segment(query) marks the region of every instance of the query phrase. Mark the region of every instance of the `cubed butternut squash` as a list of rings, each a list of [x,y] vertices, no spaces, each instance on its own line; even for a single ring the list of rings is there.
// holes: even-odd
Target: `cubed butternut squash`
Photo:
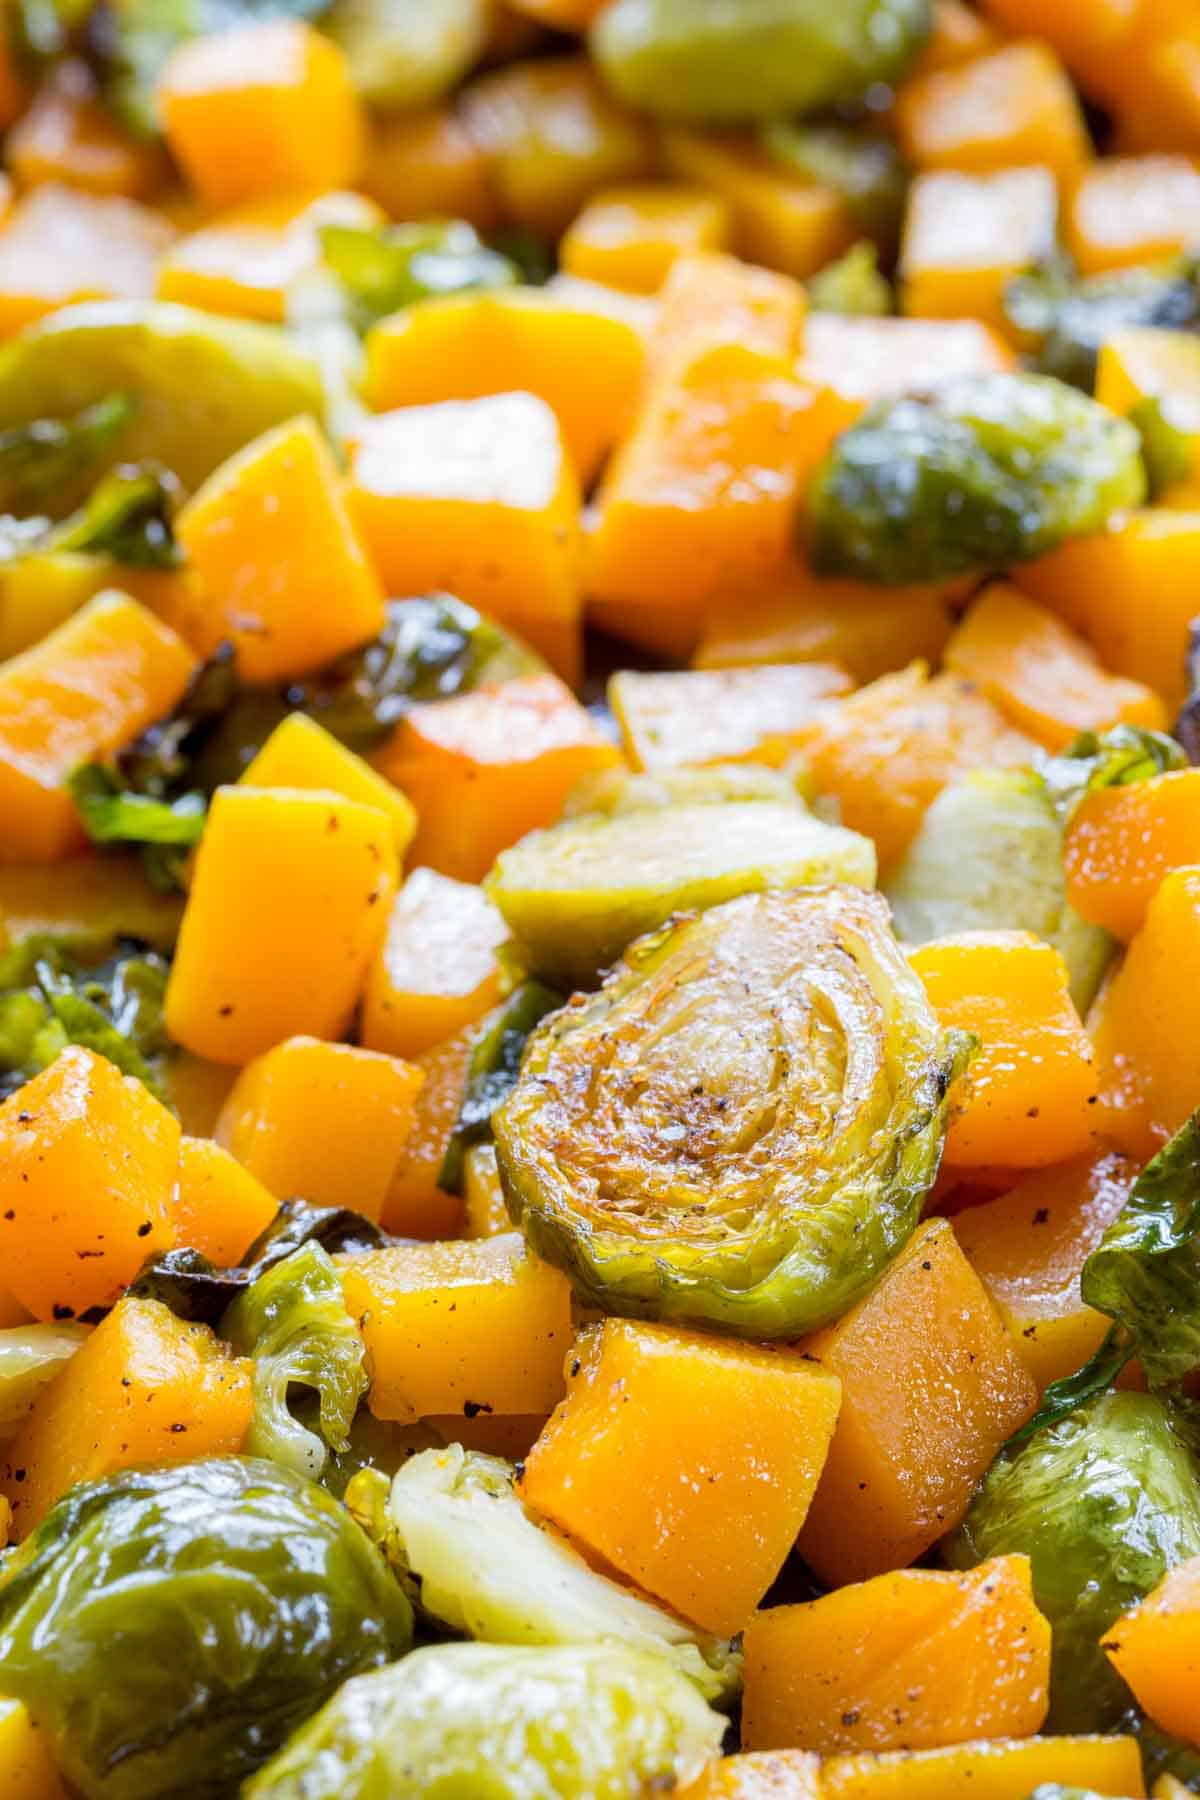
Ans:
[[[1191,1744],[1200,1744],[1200,1558],[1193,1558],[1170,1571],[1150,1594],[1122,1617],[1107,1631],[1103,1647],[1110,1661],[1131,1688],[1140,1704],[1159,1727]]]
[[[868,1578],[909,1564],[963,1517],[975,1487],[1005,1440],[1034,1412],[1038,1392],[985,1289],[963,1255],[949,1221],[937,1218],[921,1226],[872,1291],[838,1322],[805,1342],[805,1351],[842,1382],[843,1404],[830,1453],[799,1541],[800,1552],[826,1583],[836,1584]]]
[[[924,387],[957,374],[1005,372],[1017,366],[1014,352],[993,330],[973,318],[939,321],[910,318],[849,317],[830,313],[814,313],[805,324],[803,349],[796,371],[809,386],[835,394],[844,409],[844,423],[851,423],[872,400],[911,387]]]
[[[957,319],[974,316],[1003,334],[1008,326],[1003,303],[1006,286],[1017,274],[1046,258],[1056,243],[1058,203],[1057,184],[1052,169],[1034,166],[971,174],[950,170],[931,170],[917,177],[909,192],[900,258],[901,298],[904,313],[921,317]]]
[[[179,1461],[239,1451],[253,1411],[252,1362],[237,1358],[207,1325],[183,1322],[157,1300],[123,1297],[42,1393],[0,1464],[0,1485],[11,1504],[17,1536],[25,1536],[56,1500],[76,1482],[95,1480],[130,1465]]]
[[[348,1044],[296,1035],[275,1046],[242,1069],[218,1120],[216,1138],[271,1194],[300,1197],[317,1206],[348,1208],[377,1220],[401,1153],[414,1125],[414,1100],[424,1078],[421,1070],[397,1058]]]
[[[741,257],[803,280],[838,256],[859,234],[843,195],[834,188],[809,180],[776,162],[751,136],[735,132],[694,131],[681,126],[666,126],[662,132],[663,157],[671,174],[719,194],[731,210],[734,248]]]
[[[678,1792],[677,1800],[821,1800],[819,1758],[799,1750],[769,1753],[752,1753],[727,1756],[712,1762],[695,1782]]]
[[[1109,84],[1104,78],[1121,54],[1138,10],[1139,0],[1073,0],[1069,6],[1047,9],[1036,0],[985,0],[984,10],[988,19],[1013,36],[1040,36],[1056,51],[1073,75],[1090,92],[1107,93]]]
[[[741,345],[769,357],[792,358],[800,351],[808,303],[805,290],[799,281],[720,252],[698,252],[681,256],[672,267],[661,290],[649,332],[646,357],[652,378],[688,363],[704,351],[723,345]]]
[[[628,320],[580,306],[544,289],[517,289],[436,297],[406,308],[379,323],[368,333],[364,392],[369,404],[379,411],[452,400],[469,400],[516,391],[536,395],[554,412],[576,473],[585,487],[592,481],[606,453],[630,425],[644,373],[645,347],[642,333]]]
[[[1065,243],[1082,272],[1089,274],[1157,260],[1187,249],[1200,238],[1200,159],[1180,154],[1150,154],[1143,156],[1101,158],[1090,164],[1075,181],[1065,212]]]
[[[18,1800],[68,1800],[67,1792],[44,1734],[37,1728],[24,1705],[16,1700],[0,1700],[0,1788]]]
[[[352,185],[364,159],[364,119],[345,57],[333,40],[299,20],[278,17],[187,39],[169,56],[158,83],[158,103],[167,143],[193,188],[211,206],[223,206],[273,192],[308,189],[320,191]]]
[[[928,1749],[990,1737],[1033,1735],[1044,1722],[1049,1700],[1050,1626],[1035,1605],[1028,1557],[998,1556],[965,1573],[904,1569],[848,1585],[809,1603],[777,1607],[754,1614],[744,1633],[745,1671],[741,1742],[749,1749],[768,1750],[793,1746],[824,1755]]]
[[[176,1240],[172,1206],[180,1139],[179,1123],[137,1078],[122,1075],[108,1060],[81,1046],[68,1046],[50,1066],[21,1087],[0,1112],[0,1261],[6,1286],[37,1319],[72,1318],[96,1306],[110,1306],[150,1255],[170,1249]]]
[[[1125,1204],[1137,1169],[1123,1157],[1107,1152],[1087,1155],[1031,1173],[1006,1192],[955,1214],[955,1230],[962,1250],[984,1284],[1006,1322],[1026,1366],[1041,1388],[1080,1369],[1102,1341],[1111,1321],[1083,1304],[1080,1288],[1082,1265]]]
[[[1028,932],[980,930],[936,939],[910,952],[910,962],[921,978],[933,1008],[944,1025],[973,1033],[979,1044],[953,1096],[945,1156],[948,1166],[1037,1168],[1082,1154],[1093,1145],[1097,1079],[1090,1042],[1069,995],[1069,974],[1058,950]]]
[[[684,254],[727,249],[731,238],[731,209],[727,199],[704,188],[680,183],[634,185],[609,189],[595,196],[572,222],[560,245],[560,264],[569,274],[644,295],[658,292],[675,262]]]
[[[129,743],[150,723],[170,712],[185,690],[197,659],[180,636],[132,598],[114,591],[100,594],[30,650],[0,666],[0,861],[47,863],[59,861],[86,841],[66,780],[79,764],[101,758]]]
[[[409,859],[461,881],[477,882],[486,874],[498,854],[532,829],[555,823],[568,792],[584,774],[620,764],[619,752],[566,687],[554,676],[542,675],[486,686],[448,701],[416,706],[406,715],[392,743],[376,756],[376,765],[410,796],[418,812],[419,826]]]
[[[489,1238],[500,1235],[512,1227],[499,1173],[494,1144],[482,1143],[471,1147],[465,1157],[463,1187],[464,1211],[464,1235],[471,1239]]]
[[[312,419],[301,417],[264,434],[220,466],[180,511],[175,530],[198,580],[174,621],[185,638],[206,656],[226,639],[235,645],[240,672],[250,682],[280,682],[310,671],[379,634],[386,619],[383,592],[350,522],[331,454]]]
[[[946,1800],[946,1795],[961,1792],[976,1800],[1024,1800],[1042,1783],[1058,1783],[1094,1793],[1137,1798],[1145,1793],[1137,1741],[1130,1736],[1094,1736],[991,1741],[925,1752],[899,1752],[832,1758],[822,1766],[821,1800]]]
[[[500,914],[479,886],[454,880],[421,866],[406,878],[391,911],[385,936],[368,971],[360,1031],[365,1046],[398,1057],[417,1057],[483,1017],[499,1000],[501,972],[496,953],[509,934]]]
[[[347,1025],[383,930],[398,877],[392,826],[385,814],[330,792],[239,787],[217,789],[198,854],[166,995],[166,1026],[177,1043],[215,1062],[243,1063],[295,1034],[337,1038]]]
[[[154,291],[157,263],[176,235],[164,216],[139,203],[122,197],[91,194],[57,184],[46,184],[24,195],[0,220],[0,337],[8,337],[61,306],[90,299],[149,299]]]
[[[344,1260],[343,1283],[348,1308],[361,1323],[371,1379],[368,1404],[376,1417],[406,1422],[433,1415],[459,1413],[469,1419],[481,1413],[544,1416],[563,1394],[562,1364],[571,1340],[571,1292],[566,1277],[531,1254],[517,1232],[478,1242],[457,1241],[388,1248]]]
[[[123,129],[100,99],[95,79],[85,63],[70,57],[51,69],[29,106],[8,135],[5,146],[6,167],[21,188],[28,189],[47,183],[58,183],[96,194],[144,198],[162,183],[166,165],[152,143],[137,139]]]
[[[1200,345],[1190,333],[1168,329],[1132,328],[1114,333],[1102,344],[1098,358],[1095,391],[1098,401],[1124,416],[1145,401],[1158,405],[1176,436],[1188,467],[1178,480],[1172,479],[1156,499],[1160,505],[1178,509],[1193,508],[1200,493]]]
[[[1082,731],[1102,731],[1122,723],[1162,730],[1167,722],[1162,698],[1144,684],[1107,673],[1094,651],[1050,610],[1032,601],[1008,583],[994,582],[977,598],[944,649],[943,666],[978,687],[1014,725],[1051,751],[1066,748]]]
[[[1068,822],[1064,838],[1063,859],[1069,902],[1081,916],[1127,942],[1140,930],[1150,904],[1167,874],[1200,861],[1200,769],[1183,769],[1130,785],[1098,790],[1083,797]]]
[[[469,132],[453,104],[443,104],[376,119],[369,130],[361,188],[395,220],[416,221],[432,218],[465,219],[483,232],[498,224],[498,205],[490,187],[485,152]]]
[[[1044,41],[1026,40],[1006,45],[990,54],[906,83],[897,98],[894,117],[898,140],[906,157],[918,169],[949,168],[975,172],[1041,164],[1063,179],[1074,176],[1090,157],[1090,144],[1076,93],[1059,59]]]
[[[528,1503],[626,1578],[707,1629],[726,1635],[741,1629],[782,1565],[808,1510],[838,1416],[840,1381],[789,1351],[773,1350],[687,1331],[611,1319],[582,1336],[569,1364],[568,1395],[525,1460],[521,1489]]]
[[[624,752],[634,769],[656,772],[688,765],[747,760],[781,764],[793,754],[795,736],[826,703],[847,693],[854,684],[844,671],[831,664],[812,662],[789,666],[682,672],[620,672],[609,683],[609,699],[620,727]]]
[[[242,785],[264,788],[321,789],[384,812],[391,822],[398,856],[402,859],[414,835],[417,822],[412,804],[397,788],[307,714],[294,711],[278,725],[239,778]]]
[[[451,1133],[458,1121],[477,1027],[472,1024],[413,1060],[426,1077],[415,1098],[413,1128],[396,1167],[385,1201],[381,1223],[393,1235],[429,1241],[458,1237],[464,1222],[464,1200],[439,1188],[440,1173]]]
[[[211,1138],[184,1136],[180,1144],[177,1184],[172,1210],[178,1244],[196,1249],[218,1267],[237,1265],[256,1238],[270,1225],[278,1209],[277,1199],[250,1170]]]

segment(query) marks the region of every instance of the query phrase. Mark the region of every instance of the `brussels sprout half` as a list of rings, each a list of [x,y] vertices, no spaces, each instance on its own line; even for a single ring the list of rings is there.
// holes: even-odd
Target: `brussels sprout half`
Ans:
[[[762,1338],[793,1336],[836,1317],[873,1282],[913,1229],[942,1154],[946,1092],[966,1049],[960,1034],[943,1034],[915,975],[898,950],[881,897],[848,887],[746,896],[671,924],[633,944],[598,994],[578,997],[531,1037],[516,1088],[492,1121],[508,1206],[535,1250],[567,1270],[585,1297],[615,1313],[704,1323]]]

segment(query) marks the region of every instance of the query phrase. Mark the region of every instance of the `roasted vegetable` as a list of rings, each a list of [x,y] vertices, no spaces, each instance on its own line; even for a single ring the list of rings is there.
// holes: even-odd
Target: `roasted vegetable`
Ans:
[[[9,1438],[23,1422],[42,1387],[53,1378],[86,1338],[88,1329],[75,1323],[21,1325],[0,1331],[0,1442]]]
[[[8,1097],[30,1077],[50,1065],[67,1044],[79,1044],[100,1053],[121,1070],[142,1080],[157,1095],[161,1094],[162,1058],[169,1048],[162,1017],[167,968],[163,959],[153,951],[121,946],[107,961],[92,967],[84,966],[49,935],[30,936],[0,959],[0,1100]]]
[[[345,292],[351,321],[361,333],[393,312],[427,297],[477,289],[513,286],[519,279],[519,270],[509,258],[487,247],[472,226],[462,221],[391,225],[377,230],[335,225],[323,227],[321,239],[325,262]]]
[[[963,1054],[959,1035],[942,1036],[918,981],[896,949],[882,901],[851,888],[743,897],[673,924],[634,943],[596,996],[576,1000],[541,1026],[527,1047],[517,1086],[493,1120],[500,1171],[510,1209],[536,1250],[569,1271],[583,1295],[612,1312],[709,1323],[756,1337],[789,1337],[834,1318],[873,1283],[913,1230],[941,1156],[946,1092]]]
[[[348,1677],[403,1655],[411,1639],[410,1606],[375,1548],[334,1499],[288,1470],[251,1458],[220,1458],[140,1470],[74,1488],[0,1571],[0,1650],[6,1690],[24,1701],[52,1739],[64,1773],[86,1800],[233,1799],[240,1781]]]
[[[449,1140],[439,1176],[439,1187],[450,1193],[462,1193],[465,1155],[469,1147],[490,1137],[492,1115],[515,1086],[523,1053],[531,1032],[544,1017],[562,1004],[564,996],[538,982],[524,982],[483,1022],[472,1050],[461,1108]]]
[[[487,1794],[490,1800],[612,1800],[684,1786],[719,1751],[724,1723],[664,1657],[618,1645],[536,1648],[484,1645],[450,1645],[420,1650],[397,1666],[350,1683],[246,1788],[244,1800],[412,1800],[428,1795]]]
[[[356,86],[365,99],[382,110],[411,108],[439,98],[465,75],[486,47],[490,18],[487,0],[424,0],[416,8],[404,0],[336,0],[323,19],[323,27],[345,51]]]
[[[1101,734],[1085,732],[1059,756],[1039,758],[1036,774],[1059,816],[1066,821],[1085,794],[1105,789],[1131,785],[1186,766],[1186,757],[1177,742],[1161,733],[1123,724]]]
[[[117,444],[135,408],[123,393],[112,393],[67,418],[40,418],[0,431],[0,510],[7,514],[22,514],[47,508],[61,512],[65,495],[69,504],[81,480],[109,448]]]
[[[345,1452],[354,1416],[367,1387],[362,1336],[347,1310],[338,1274],[327,1252],[317,1242],[310,1242],[264,1272],[234,1302],[222,1322],[222,1333],[240,1353],[255,1358],[255,1412],[245,1446],[247,1454],[266,1457],[314,1480],[322,1474],[330,1450]],[[294,1387],[314,1389],[320,1404],[316,1431],[298,1421],[289,1405]]]
[[[820,572],[900,584],[995,568],[1032,558],[1068,539],[1101,530],[1114,513],[1139,504],[1147,489],[1135,428],[1061,382],[1035,375],[998,374],[952,378],[927,393],[880,400],[840,437],[816,473],[809,491],[807,533],[814,562]]]
[[[833,12],[811,0],[757,0],[733,10],[721,0],[616,0],[601,12],[591,34],[591,51],[610,86],[630,105],[672,117],[715,122],[807,112],[827,103],[854,98],[875,82],[887,82],[900,73],[928,35],[932,14],[925,0],[855,0]]]
[[[890,284],[880,271],[874,245],[860,241],[839,259],[809,279],[807,286],[810,307],[814,311],[856,316],[885,316],[893,311],[893,297]]]
[[[888,137],[832,123],[797,124],[775,119],[762,128],[762,145],[776,160],[809,181],[825,185],[841,194],[858,229],[888,247],[898,238],[905,202],[906,172],[894,142]],[[891,310],[890,304],[877,309],[836,307],[830,310]]]
[[[1005,309],[1011,323],[1036,344],[1034,367],[1091,393],[1095,382],[1097,357],[1101,347],[1115,332],[1132,327],[1200,331],[1200,283],[1195,260],[1181,257],[1164,263],[1140,264],[1078,279],[1067,265],[1056,262],[1012,281],[1005,296]]]
[[[1200,1552],[1200,1483],[1192,1456],[1173,1429],[1167,1405],[1152,1395],[1106,1392],[1001,1457],[986,1478],[960,1530],[946,1547],[951,1566],[968,1567],[997,1554],[1024,1553],[1032,1560],[1035,1600],[1054,1630],[1049,1728],[1059,1731],[1111,1729],[1129,1704],[1128,1693],[1098,1646],[1102,1635],[1121,1613],[1155,1586],[1168,1569]]]
[[[489,1643],[560,1645],[615,1642],[664,1655],[713,1703],[733,1697],[740,1685],[740,1659],[729,1643],[699,1633],[648,1599],[594,1569],[566,1539],[532,1517],[515,1491],[515,1471],[509,1462],[452,1444],[443,1450],[430,1450],[410,1460],[393,1479],[385,1510],[385,1553],[415,1586],[421,1609],[442,1627]],[[351,1488],[347,1503],[356,1512],[356,1492]]]

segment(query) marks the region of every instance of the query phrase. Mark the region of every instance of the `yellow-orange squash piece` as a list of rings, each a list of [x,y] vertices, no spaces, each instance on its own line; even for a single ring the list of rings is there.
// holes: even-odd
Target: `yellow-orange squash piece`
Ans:
[[[366,1047],[398,1057],[417,1057],[481,1018],[499,1000],[501,971],[496,952],[509,935],[503,920],[481,888],[419,866],[406,878],[393,906],[385,935],[368,974],[363,1003],[361,1038]]]
[[[1047,9],[1036,0],[985,0],[984,11],[1001,29],[1016,36],[1042,36],[1088,92],[1108,92],[1114,67],[1124,53],[1126,40],[1139,9],[1139,0],[1072,0],[1071,5]]]
[[[1021,166],[1044,165],[1060,177],[1072,177],[1088,159],[1091,149],[1074,87],[1054,52],[1043,42],[1031,40],[1011,44],[955,68],[945,69],[907,83],[897,98],[894,116],[898,140],[905,155],[918,169],[951,168],[977,172]]]
[[[517,289],[434,297],[406,308],[379,323],[367,334],[364,396],[377,411],[454,400],[467,400],[516,391],[537,395],[555,413],[575,472],[586,487],[593,479],[605,454],[631,423],[644,373],[645,348],[642,334],[629,320],[577,305],[544,289]]]
[[[1141,927],[1152,899],[1168,873],[1200,862],[1200,769],[1183,769],[1127,786],[1100,790],[1085,796],[1070,817],[1064,838],[1063,859],[1069,902],[1082,916],[1128,942]]]
[[[125,1296],[117,1304],[42,1393],[5,1455],[1,1485],[12,1506],[17,1535],[25,1536],[60,1495],[77,1482],[95,1480],[129,1465],[178,1461],[239,1451],[253,1408],[251,1362],[235,1357],[207,1325],[183,1322],[159,1301]]]
[[[236,1081],[217,1124],[217,1138],[272,1194],[299,1197],[319,1206],[348,1208],[377,1220],[396,1166],[413,1126],[415,1097],[424,1078],[420,1070],[399,1059],[355,1046],[296,1035],[249,1063]]]
[[[1200,161],[1185,155],[1154,154],[1142,156],[1100,158],[1088,166],[1076,182],[1066,210],[1065,231],[1067,245],[1082,272],[1088,274],[1166,258],[1186,249],[1200,238]]]
[[[998,1740],[923,1752],[897,1752],[832,1758],[821,1766],[821,1800],[947,1800],[948,1795],[969,1795],[971,1800],[1025,1800],[1042,1782],[1078,1786],[1095,1793],[1139,1799],[1145,1793],[1138,1742],[1132,1737],[1117,1735]]]
[[[376,1417],[406,1422],[434,1415],[461,1413],[468,1419],[482,1413],[544,1416],[563,1394],[562,1364],[571,1339],[571,1297],[566,1276],[534,1257],[516,1232],[479,1242],[444,1242],[382,1249],[344,1261],[343,1282],[347,1306],[362,1327],[371,1381],[368,1404]]]
[[[734,132],[704,132],[668,125],[662,132],[663,157],[671,174],[719,194],[732,212],[734,249],[744,259],[804,280],[844,251],[859,233],[843,195],[834,188],[801,176],[766,154],[753,136]]]
[[[1194,1558],[1171,1570],[1151,1593],[1108,1630],[1103,1646],[1112,1664],[1132,1689],[1141,1706],[1162,1729],[1193,1744],[1200,1744],[1200,1558]]]
[[[943,1025],[974,1033],[979,1045],[952,1101],[946,1145],[946,1164],[957,1167],[1009,1166],[1027,1169],[1061,1161],[1088,1150],[1093,1139],[1096,1078],[1090,1042],[1068,993],[1068,971],[1058,951],[1032,934],[1018,931],[980,931],[939,938],[911,951],[910,958]]]
[[[525,1461],[521,1490],[529,1504],[628,1579],[707,1629],[723,1635],[739,1631],[777,1574],[805,1517],[837,1419],[841,1390],[838,1380],[794,1354],[687,1331],[610,1319],[582,1336],[570,1361],[568,1394]]]
[[[936,318],[976,317],[1003,333],[1007,324],[1003,303],[1006,286],[1019,273],[1044,259],[1055,246],[1058,208],[1057,186],[1053,172],[1047,167],[1028,167],[973,174],[950,170],[932,170],[917,177],[909,192],[900,261],[901,297],[905,314]]]
[[[392,826],[385,814],[330,792],[239,787],[217,789],[198,854],[166,995],[166,1028],[178,1043],[215,1062],[243,1063],[295,1034],[339,1037],[349,1021],[367,969],[384,930],[398,875]]]
[[[800,1751],[740,1754],[724,1757],[712,1762],[695,1782],[678,1791],[677,1800],[821,1800],[820,1766],[818,1757]]]
[[[842,1587],[809,1604],[783,1606],[757,1613],[746,1628],[742,1743],[749,1749],[768,1750],[794,1746],[828,1756],[843,1753],[930,1749],[989,1737],[1033,1735],[1045,1720],[1049,1695],[1050,1626],[1034,1605],[1029,1558],[1016,1555],[993,1558],[965,1574],[905,1569]]]
[[[0,1790],[20,1800],[68,1800],[67,1792],[44,1736],[35,1725],[24,1705],[16,1700],[0,1700]]]
[[[769,357],[793,358],[800,348],[807,307],[806,289],[794,279],[717,252],[698,252],[680,257],[674,264],[659,295],[649,333],[647,353],[651,375],[658,375],[688,363],[703,351],[722,345],[741,345]]]
[[[1090,646],[1051,613],[1008,584],[997,581],[983,590],[944,649],[943,665],[983,691],[1018,728],[1052,751],[1067,747],[1082,731],[1102,731],[1121,723],[1161,730],[1167,723],[1162,699],[1144,684],[1108,674]]]
[[[874,839],[884,869],[903,852],[937,793],[960,775],[981,767],[1023,767],[1030,764],[1037,749],[1033,741],[1016,731],[987,697],[950,672],[929,679],[926,667],[916,662],[906,669],[887,675],[830,708],[799,734],[796,746],[809,764],[817,789],[838,798],[844,823]]]
[[[620,764],[620,754],[569,690],[554,676],[544,674],[484,687],[447,701],[416,706],[405,717],[392,744],[376,756],[376,765],[407,793],[417,809],[419,825],[409,860],[466,882],[481,881],[500,852],[533,829],[555,823],[568,792],[584,774]]]
[[[801,1553],[823,1579],[832,1584],[864,1579],[909,1564],[963,1517],[975,1486],[1006,1439],[1035,1409],[1038,1393],[983,1285],[960,1251],[950,1222],[934,1218],[921,1226],[875,1288],[836,1324],[806,1341],[805,1350],[842,1381],[843,1405],[829,1457],[800,1540]]]
[[[614,676],[609,687],[610,702],[620,727],[626,755],[635,769],[656,772],[688,765],[747,760],[781,764],[794,752],[796,736],[828,702],[847,693],[853,684],[843,670],[827,663],[811,662],[789,666],[682,672],[621,672]]]
[[[264,788],[321,789],[382,811],[391,821],[398,856],[402,858],[416,832],[416,814],[409,800],[367,763],[306,714],[294,712],[281,721],[239,778],[242,785]]]
[[[286,189],[321,191],[353,185],[364,157],[364,121],[345,57],[334,41],[300,21],[278,18],[188,39],[170,55],[158,84],[158,102],[167,143],[194,189],[210,206],[223,206]]]
[[[704,188],[680,183],[621,187],[604,190],[585,206],[569,228],[560,244],[560,265],[572,275],[636,293],[657,293],[677,259],[691,252],[727,249],[731,233],[731,211],[726,199]]]
[[[85,1048],[69,1045],[49,1067],[22,1086],[0,1113],[0,1262],[6,1285],[37,1319],[70,1318],[97,1306],[111,1305],[149,1256],[171,1248],[175,1241],[172,1201],[180,1141],[179,1123],[138,1079],[122,1075],[108,1060]]]
[[[126,133],[98,97],[96,80],[84,63],[70,58],[54,67],[5,141],[5,165],[19,187],[27,189],[52,181],[97,194],[144,198],[162,179],[165,165],[153,146]]]
[[[310,671],[379,634],[385,620],[384,595],[350,523],[332,456],[312,419],[301,417],[267,432],[220,466],[182,509],[176,522],[177,537],[198,579],[175,622],[184,637],[207,656],[225,639],[234,644],[242,677],[251,682],[278,682]]]
[[[500,1178],[494,1145],[482,1142],[471,1147],[465,1158],[463,1179],[464,1219],[464,1236],[475,1239],[495,1237],[510,1229],[511,1223]]]
[[[1031,1173],[1007,1192],[957,1213],[954,1222],[960,1246],[1004,1317],[1024,1361],[1041,1389],[1081,1368],[1101,1342],[1111,1321],[1083,1304],[1079,1282],[1083,1264],[1125,1204],[1137,1169],[1115,1153],[1085,1156]]]
[[[180,1145],[177,1186],[172,1209],[178,1244],[196,1249],[218,1267],[238,1264],[255,1239],[270,1225],[278,1209],[276,1197],[226,1149],[209,1138],[183,1136]]]
[[[46,184],[24,195],[0,221],[0,337],[6,337],[63,305],[90,299],[148,299],[154,293],[156,264],[175,237],[174,229],[161,214],[124,197],[95,195],[57,184]]]
[[[1194,507],[1200,487],[1200,345],[1190,333],[1143,327],[1113,333],[1100,348],[1094,393],[1100,403],[1121,414],[1128,414],[1143,400],[1161,404],[1189,467],[1158,496],[1159,504],[1176,509]]]
[[[393,1235],[431,1241],[459,1236],[464,1220],[464,1200],[439,1188],[439,1176],[452,1130],[458,1121],[476,1029],[472,1023],[414,1060],[426,1077],[415,1098],[413,1129],[400,1157],[384,1202],[382,1224]]]
[[[170,712],[182,694],[197,663],[194,654],[176,633],[127,595],[111,592],[100,594],[36,646],[0,666],[0,861],[55,862],[86,841],[66,780],[79,764],[102,757],[132,741],[148,724]]]
[[[455,107],[445,103],[375,120],[369,132],[365,164],[360,187],[398,221],[440,218],[465,219],[482,231],[492,230],[498,222],[498,207],[488,181],[487,159],[482,148],[471,135]]]

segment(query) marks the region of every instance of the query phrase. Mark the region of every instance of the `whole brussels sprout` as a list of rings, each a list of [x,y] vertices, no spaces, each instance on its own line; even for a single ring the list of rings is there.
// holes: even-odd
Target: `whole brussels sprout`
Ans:
[[[61,1769],[85,1800],[223,1800],[346,1680],[405,1653],[411,1643],[412,1609],[375,1547],[336,1500],[290,1471],[260,1460],[230,1457],[129,1471],[72,1489],[0,1571],[0,1664],[6,1693],[25,1702],[36,1722],[50,1734]]]
[[[703,122],[728,122],[800,113],[857,95],[873,84],[894,79],[926,40],[933,20],[930,0],[842,0],[834,6],[816,0],[622,0],[614,0],[601,13],[591,30],[590,49],[607,81],[626,103],[661,115]]]
[[[387,111],[419,106],[439,98],[457,84],[478,59],[486,46],[490,17],[487,0],[422,0],[415,6],[411,0],[336,0],[322,21],[324,30],[343,47],[357,90],[374,106]]]
[[[946,1545],[947,1561],[964,1569],[997,1555],[1016,1553],[1030,1556],[1036,1604],[1054,1628],[1049,1729],[1066,1733],[1113,1727],[1130,1704],[1130,1695],[1099,1646],[1104,1634],[1119,1616],[1156,1586],[1169,1569],[1200,1552],[1200,1471],[1173,1427],[1166,1404],[1150,1394],[1106,1392],[999,1458],[984,1481],[958,1533]]]
[[[995,373],[955,377],[927,392],[882,399],[838,439],[814,475],[807,499],[807,532],[812,560],[819,571],[898,585],[999,568],[1040,555],[1067,539],[1101,530],[1113,513],[1141,504],[1147,489],[1136,429],[1086,396],[1052,378],[1028,374]]]
[[[1034,367],[1090,393],[1094,388],[1098,355],[1104,342],[1120,330],[1143,327],[1192,331],[1200,330],[1200,267],[1195,258],[1178,258],[1080,277],[1059,263],[1030,271],[1008,284],[1003,303],[1010,322],[1034,345]]]
[[[941,1158],[947,1090],[966,1047],[960,1034],[943,1035],[920,983],[897,948],[881,897],[847,887],[743,896],[696,917],[685,916],[634,943],[597,995],[578,996],[531,1037],[516,1087],[492,1120],[507,1206],[535,1250],[568,1271],[585,1298],[619,1314],[700,1322],[761,1338],[794,1337],[837,1316],[872,1283],[910,1235]]]
[[[244,1800],[469,1800],[619,1800],[673,1790],[690,1782],[720,1750],[725,1721],[707,1707],[694,1686],[662,1656],[617,1645],[540,1648],[460,1644],[422,1649],[393,1667],[351,1681],[244,1790]]]

